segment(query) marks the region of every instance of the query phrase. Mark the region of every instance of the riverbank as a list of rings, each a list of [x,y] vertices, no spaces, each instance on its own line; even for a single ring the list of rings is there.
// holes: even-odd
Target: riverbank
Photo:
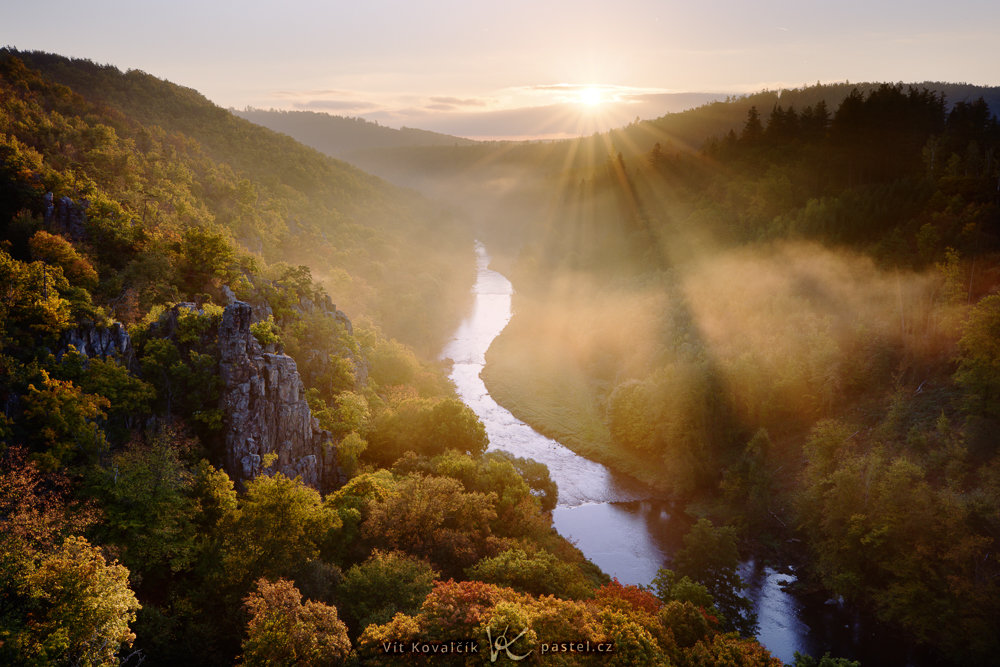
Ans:
[[[589,382],[584,373],[560,357],[558,350],[532,343],[537,340],[520,319],[515,316],[493,341],[485,355],[486,361],[481,377],[491,396],[519,419],[540,433],[561,443],[578,454],[636,478],[665,496],[670,492],[656,473],[657,468],[614,447],[607,427],[601,416],[603,409],[589,390]]]

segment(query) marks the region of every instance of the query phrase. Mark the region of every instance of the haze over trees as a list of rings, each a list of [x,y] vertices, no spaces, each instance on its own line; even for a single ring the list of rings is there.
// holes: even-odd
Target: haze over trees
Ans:
[[[878,614],[938,660],[987,665],[998,648],[1000,464],[997,453],[1000,341],[1000,135],[991,94],[951,85],[835,85],[750,96],[568,142],[395,147],[379,152],[380,171],[439,194],[461,192],[461,208],[448,209],[219,109],[195,92],[146,75],[45,54],[4,51],[0,55],[0,555],[0,656],[4,661],[177,664],[355,660],[392,664],[384,642],[476,638],[506,626],[530,629],[510,649],[518,654],[558,640],[614,641],[619,664],[775,664],[756,640],[734,568],[739,551],[798,565],[804,583]],[[578,450],[655,484],[694,520],[683,549],[648,591],[611,581],[551,528],[556,491],[543,466],[488,450],[484,426],[454,395],[435,357],[468,305],[474,233],[504,249],[518,313],[490,351],[486,377],[492,393],[519,415]],[[251,334],[262,355],[289,354],[340,481],[321,490],[276,470],[278,451],[255,463],[262,474],[236,481],[227,472],[218,331],[234,298],[253,306]]]
[[[805,564],[803,583],[840,595],[897,627],[941,661],[988,665],[998,633],[992,553],[998,541],[996,481],[996,308],[1000,175],[997,89],[929,82],[921,84],[839,84],[756,94],[573,141],[397,149],[366,165],[442,198],[459,188],[483,238],[510,251],[504,265],[516,288],[514,319],[490,350],[485,378],[492,395],[535,427],[586,454],[657,484],[696,517],[706,515],[738,529],[744,551]],[[804,552],[782,546],[791,538],[803,540]]]
[[[997,543],[996,455],[993,346],[1000,214],[998,203],[1000,128],[983,99],[948,103],[942,95],[920,88],[885,85],[851,92],[839,103],[749,109],[741,129],[711,139],[695,154],[665,143],[608,154],[604,161],[549,182],[557,193],[513,267],[517,316],[491,349],[485,378],[493,394],[523,418],[587,453],[656,483],[697,515],[707,514],[740,528],[745,546],[773,554],[791,536],[805,541],[807,573],[828,590],[868,609],[957,664],[987,664],[995,648],[998,614],[992,553]]]
[[[214,664],[292,662],[336,664],[361,658],[388,661],[381,642],[479,637],[516,621],[532,624],[517,650],[585,637],[597,643],[614,642],[621,665],[639,662],[776,664],[754,639],[727,633],[701,603],[658,599],[649,592],[613,582],[551,528],[556,491],[543,466],[488,451],[483,425],[456,398],[434,357],[465,308],[473,275],[472,232],[438,206],[215,107],[197,93],[144,74],[46,54],[0,51],[0,458],[0,662],[15,664]],[[274,389],[289,410],[302,403],[324,441],[316,452],[339,477],[325,489],[277,471],[281,447],[247,463],[257,474],[233,478],[225,432],[233,422],[220,346],[239,303],[248,303],[254,316],[242,345],[264,363],[294,367],[294,382]]]

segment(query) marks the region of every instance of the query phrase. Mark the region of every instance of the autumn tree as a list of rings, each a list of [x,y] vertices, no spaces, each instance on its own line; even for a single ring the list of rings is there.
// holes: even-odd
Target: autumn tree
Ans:
[[[130,646],[135,638],[130,627],[140,605],[129,586],[129,570],[116,562],[108,562],[101,550],[76,534],[94,521],[92,509],[66,501],[65,480],[58,475],[42,473],[22,450],[8,450],[0,468],[0,662],[7,664],[58,664],[118,665],[118,653],[121,648]]]
[[[362,535],[374,545],[382,548],[400,550],[421,558],[425,558],[436,568],[447,574],[460,575],[466,567],[492,552],[495,546],[488,528],[495,516],[496,495],[465,491],[461,483],[454,479],[442,477],[427,477],[416,474],[401,479],[386,497],[374,500],[368,508],[368,515],[362,528]]]
[[[36,260],[61,267],[66,278],[72,283],[92,290],[98,285],[98,275],[89,260],[78,252],[71,243],[61,236],[51,234],[43,230],[38,230],[29,241],[32,257]]]
[[[242,644],[242,660],[245,665],[296,665],[329,666],[344,664],[351,650],[346,627],[339,618],[335,607],[319,602],[307,600],[303,603],[301,593],[289,580],[281,579],[271,582],[263,578],[257,581],[255,590],[245,598],[245,606],[249,615],[246,631],[247,635]]]

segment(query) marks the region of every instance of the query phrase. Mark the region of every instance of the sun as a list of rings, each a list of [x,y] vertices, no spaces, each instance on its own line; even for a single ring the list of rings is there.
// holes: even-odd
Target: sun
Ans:
[[[601,89],[595,86],[587,86],[589,87],[582,88],[579,93],[579,103],[588,107],[594,107],[598,106],[604,102],[603,93]]]

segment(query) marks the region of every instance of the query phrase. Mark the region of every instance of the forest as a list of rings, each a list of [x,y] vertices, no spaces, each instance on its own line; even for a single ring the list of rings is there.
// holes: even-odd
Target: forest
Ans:
[[[516,288],[513,319],[489,351],[484,378],[491,395],[532,426],[583,454],[659,487],[692,522],[703,520],[734,530],[741,553],[795,565],[800,587],[844,600],[898,630],[933,664],[991,664],[1000,636],[996,552],[1000,530],[997,437],[1000,391],[1000,171],[996,89],[928,82],[819,85],[744,96],[577,140],[373,149],[357,158],[366,168],[441,198],[458,189],[482,236],[508,251],[501,261]]]
[[[235,116],[195,92],[144,73],[49,54],[0,51],[0,581],[0,663],[32,665],[398,664],[385,647],[418,641],[443,646],[523,627],[510,651],[542,663],[540,646],[579,641],[614,646],[610,655],[545,655],[555,664],[779,665],[752,636],[753,623],[736,591],[737,531],[705,520],[694,525],[675,561],[650,587],[625,586],[603,573],[551,527],[556,490],[544,465],[489,450],[484,426],[455,395],[436,354],[467,308],[474,271],[471,227],[452,210]],[[411,654],[411,663],[481,664],[480,656]]]
[[[684,150],[682,139],[619,150],[608,136],[606,158],[550,176],[546,214],[510,267],[517,315],[490,351],[485,378],[491,393],[528,422],[582,452],[658,485],[693,517],[707,517],[738,530],[743,549],[778,560],[790,558],[805,568],[799,585],[816,586],[871,611],[944,664],[989,664],[998,647],[996,550],[1000,527],[997,438],[1000,320],[998,245],[1000,229],[1000,128],[984,99],[952,102],[929,89],[887,84],[849,92],[840,102],[748,109],[741,127],[709,139],[699,151]]]

